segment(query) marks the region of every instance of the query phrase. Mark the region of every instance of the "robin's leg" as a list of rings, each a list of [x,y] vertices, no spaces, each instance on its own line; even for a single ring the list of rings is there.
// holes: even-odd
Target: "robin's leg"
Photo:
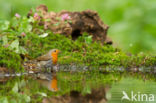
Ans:
[[[46,64],[44,66],[46,69],[45,68],[46,72],[51,72],[52,66],[52,61],[50,60],[48,60]]]
[[[51,67],[51,72],[57,72],[59,70],[59,66],[57,65],[55,65]]]
[[[52,74],[53,73],[54,73],[53,65],[50,70]]]
[[[46,69],[46,72],[50,73],[51,72],[51,68],[50,67]]]

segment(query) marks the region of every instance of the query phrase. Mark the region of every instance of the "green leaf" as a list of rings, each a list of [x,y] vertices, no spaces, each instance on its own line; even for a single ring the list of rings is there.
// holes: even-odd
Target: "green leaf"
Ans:
[[[23,94],[22,97],[23,98],[26,103],[27,101],[27,103],[31,101],[31,100],[30,96],[29,96],[25,94]]]
[[[28,20],[29,24],[30,23],[32,22],[33,24],[35,20],[34,19],[31,15]]]
[[[1,97],[0,99],[0,103],[9,103],[7,98],[5,97]]]
[[[48,35],[48,33],[44,33],[44,34],[38,36],[42,38],[49,36]]]
[[[26,49],[24,47],[20,46],[19,45],[19,50],[21,54],[27,54],[28,53]]]
[[[8,44],[8,39],[6,35],[2,37],[2,45],[4,45]]]
[[[87,44],[91,44],[92,42],[92,36],[87,36],[89,37],[85,37],[85,41]]]
[[[72,23],[72,21],[70,20],[67,22]]]
[[[36,93],[44,97],[47,97],[47,94],[42,92],[38,92]]]
[[[19,21],[17,18],[13,18],[13,20],[11,22],[11,27],[17,28],[20,22]]]
[[[61,23],[58,22],[58,23],[52,25],[57,26]]]
[[[3,30],[8,30],[10,23],[9,21],[3,21],[5,22],[1,22],[1,24],[0,29]]]
[[[13,99],[9,101],[11,102],[9,103],[17,103],[17,101]]]
[[[30,25],[27,25],[27,27],[25,31],[28,32],[30,32],[32,29],[32,25],[28,24]]]
[[[50,22],[52,20],[50,19],[45,19],[46,22]]]
[[[12,87],[12,91],[15,93],[18,93],[18,83],[16,82],[13,88]]]
[[[19,81],[18,87],[19,85],[19,88],[21,88],[25,86],[26,84],[26,83],[23,79],[20,83]]]
[[[90,94],[91,93],[91,89],[89,85],[86,85],[83,90],[82,93],[85,94]]]
[[[19,40],[17,39],[15,40],[11,43],[9,47],[11,47],[9,48],[13,50],[17,53],[21,52],[19,50]]]

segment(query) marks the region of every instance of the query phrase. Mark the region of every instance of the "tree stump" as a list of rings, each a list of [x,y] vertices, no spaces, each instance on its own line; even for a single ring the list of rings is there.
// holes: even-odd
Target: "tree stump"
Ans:
[[[97,12],[92,10],[87,10],[79,12],[72,12],[63,10],[63,11],[57,13],[50,11],[52,12],[48,12],[48,8],[44,5],[41,5],[36,8],[36,12],[41,14],[40,17],[41,19],[42,17],[44,21],[40,21],[39,25],[44,25],[44,29],[49,29],[55,34],[62,34],[67,36],[71,36],[73,40],[76,40],[78,37],[83,35],[84,33],[85,32],[92,36],[93,41],[101,41],[102,45],[103,43],[112,44],[112,40],[108,37],[107,38],[107,33],[109,26],[103,23],[103,22],[100,18]],[[32,10],[30,10],[29,14],[28,12],[28,17],[31,16],[33,16]]]

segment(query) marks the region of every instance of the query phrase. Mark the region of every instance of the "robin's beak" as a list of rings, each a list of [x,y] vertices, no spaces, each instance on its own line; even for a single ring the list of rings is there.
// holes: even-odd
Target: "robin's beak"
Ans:
[[[61,53],[60,49],[59,51],[58,49],[58,53]]]

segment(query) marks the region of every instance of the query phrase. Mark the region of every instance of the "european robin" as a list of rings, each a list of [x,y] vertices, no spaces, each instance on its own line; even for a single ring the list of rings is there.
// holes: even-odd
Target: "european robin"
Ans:
[[[60,51],[57,49],[53,49],[51,50],[46,54],[37,58],[38,64],[40,66],[45,68],[58,69],[56,67],[58,59],[58,55]]]
[[[52,77],[52,78],[50,82],[50,87],[53,91],[57,91],[58,90],[57,83],[57,79],[56,72],[54,72],[53,71],[56,67],[58,59],[58,53],[61,52],[57,49],[53,49],[51,50],[46,54],[37,58],[37,59],[40,63],[44,64],[44,66],[43,64],[44,68],[51,68],[52,74],[51,73]],[[58,69],[54,70],[56,71]]]
[[[43,75],[41,75],[38,77],[43,79],[44,78],[48,80],[49,82],[50,80],[50,86],[49,86],[51,90],[56,91],[58,90],[57,83],[57,78],[55,70],[56,71],[57,71],[57,67],[58,55],[60,51],[57,49],[53,49],[51,50],[46,54],[37,58],[34,62],[36,64],[37,62],[37,67],[40,68],[48,69],[49,68],[51,69],[51,73],[43,73]],[[26,65],[30,64],[31,63],[27,63]]]

